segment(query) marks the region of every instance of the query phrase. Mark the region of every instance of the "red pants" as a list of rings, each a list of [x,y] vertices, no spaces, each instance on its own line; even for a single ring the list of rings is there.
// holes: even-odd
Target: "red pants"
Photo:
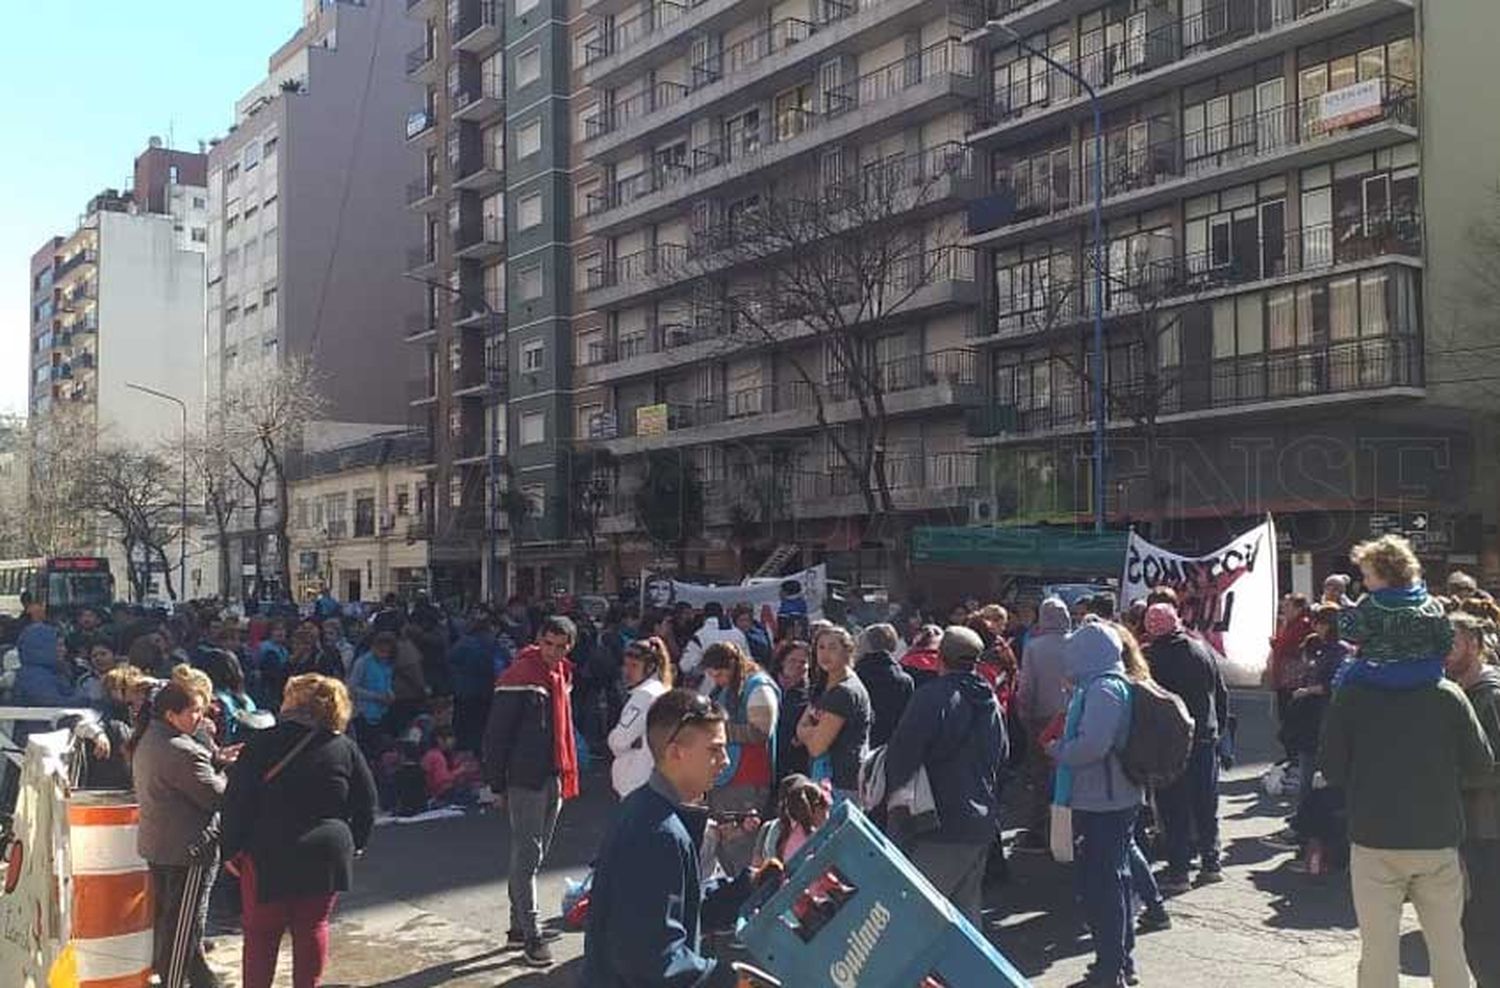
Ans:
[[[293,948],[293,988],[318,988],[327,962],[329,939],[329,923],[336,899],[335,893],[284,899],[267,903],[257,902],[257,887],[253,864],[248,855],[239,857],[243,936],[242,960],[244,988],[271,988],[277,966],[278,954],[283,934],[290,930]]]

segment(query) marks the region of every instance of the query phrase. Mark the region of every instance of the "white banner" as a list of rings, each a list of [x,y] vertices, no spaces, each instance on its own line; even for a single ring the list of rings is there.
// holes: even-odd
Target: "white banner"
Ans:
[[[676,581],[666,575],[643,570],[641,578],[641,606],[665,609],[684,601],[699,610],[709,602],[718,602],[727,613],[735,604],[748,603],[758,616],[763,605],[769,604],[774,612],[778,610],[782,599],[780,588],[789,581],[796,581],[806,604],[809,617],[815,619],[821,617],[827,593],[826,564],[821,564],[781,577],[752,579],[741,584],[709,585]]]
[[[1212,554],[1196,558],[1180,556],[1153,545],[1132,532],[1128,541],[1120,598],[1122,609],[1157,586],[1169,586],[1178,594],[1180,615],[1188,632],[1206,642],[1218,655],[1227,684],[1239,687],[1255,687],[1261,684],[1269,653],[1269,639],[1274,632],[1278,602],[1278,572],[1274,523],[1268,520]]]

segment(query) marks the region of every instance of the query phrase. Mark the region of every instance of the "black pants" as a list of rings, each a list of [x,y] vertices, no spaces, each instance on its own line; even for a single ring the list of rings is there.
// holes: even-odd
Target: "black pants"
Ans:
[[[481,754],[483,738],[493,697],[493,691],[476,696],[455,695],[454,704],[454,730],[457,749],[472,752],[477,755]]]
[[[162,988],[218,988],[218,980],[207,965],[202,942],[210,895],[217,872],[217,858],[192,866],[150,864],[155,909],[154,924],[153,967],[161,981]]]
[[[1461,848],[1469,893],[1463,916],[1465,950],[1469,966],[1479,988],[1500,988],[1500,840],[1472,840],[1464,843]]]

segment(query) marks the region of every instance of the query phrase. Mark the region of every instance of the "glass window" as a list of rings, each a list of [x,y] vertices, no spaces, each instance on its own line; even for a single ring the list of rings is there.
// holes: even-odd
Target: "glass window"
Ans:
[[[1357,336],[1359,331],[1359,300],[1358,291],[1359,281],[1357,275],[1333,280],[1329,283],[1330,339],[1334,341],[1351,339]]]
[[[1261,307],[1262,303],[1261,293],[1257,292],[1237,297],[1236,316],[1238,335],[1238,351],[1239,355],[1258,354],[1264,350],[1263,327]]]
[[[523,372],[536,372],[542,370],[545,362],[545,342],[539,339],[527,341],[521,345],[520,352],[522,368]]]
[[[1219,299],[1212,304],[1212,320],[1213,356],[1218,359],[1233,358],[1236,354],[1235,307],[1233,299]]]
[[[526,230],[542,224],[542,197],[540,193],[532,193],[520,199],[518,203],[517,214],[517,230]]]
[[[1413,38],[1404,38],[1392,41],[1388,44],[1386,62],[1389,74],[1393,82],[1410,83],[1415,81],[1415,59]]]
[[[1268,349],[1273,350],[1289,349],[1297,345],[1295,292],[1291,287],[1270,291],[1267,301]]]
[[[1383,270],[1363,273],[1360,282],[1360,336],[1385,336],[1390,334],[1390,327],[1388,317],[1387,292],[1388,275]]]
[[[529,411],[521,414],[519,418],[519,430],[518,437],[520,445],[532,445],[541,443],[545,441],[545,413],[541,411]]]
[[[542,141],[542,123],[539,118],[528,122],[520,127],[517,132],[517,159],[523,159],[540,152]]]
[[[541,298],[543,291],[542,269],[540,263],[518,270],[517,275],[518,292],[522,299],[529,301]]]

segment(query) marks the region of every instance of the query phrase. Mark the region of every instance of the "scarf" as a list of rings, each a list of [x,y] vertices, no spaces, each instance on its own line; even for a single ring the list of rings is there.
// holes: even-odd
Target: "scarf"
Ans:
[[[565,659],[550,667],[542,656],[538,645],[529,645],[521,650],[499,678],[499,685],[540,687],[546,689],[551,705],[555,764],[558,768],[562,798],[566,800],[579,796],[579,771],[570,700],[572,677],[572,663]]]

